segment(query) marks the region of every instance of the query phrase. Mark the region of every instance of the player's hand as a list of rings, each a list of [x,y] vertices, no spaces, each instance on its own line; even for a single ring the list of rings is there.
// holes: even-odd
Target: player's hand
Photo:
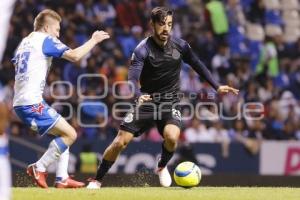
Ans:
[[[138,105],[140,105],[145,102],[150,101],[153,99],[149,96],[151,95],[141,95],[138,99]]]
[[[109,34],[107,32],[103,31],[95,31],[92,35],[92,39],[97,43],[99,43],[106,39],[110,38]]]
[[[217,91],[219,93],[227,93],[231,92],[236,95],[238,95],[239,92],[240,91],[227,85],[222,85],[221,87],[220,85]]]

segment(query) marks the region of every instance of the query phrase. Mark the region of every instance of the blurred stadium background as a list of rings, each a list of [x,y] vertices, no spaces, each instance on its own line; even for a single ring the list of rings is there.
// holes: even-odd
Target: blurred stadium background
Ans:
[[[150,10],[156,6],[168,6],[173,8],[175,12],[173,34],[187,40],[200,58],[212,72],[215,78],[220,82],[240,89],[240,96],[216,96],[212,99],[208,98],[209,85],[201,80],[188,66],[183,66],[181,77],[181,88],[185,96],[182,101],[195,105],[200,102],[223,102],[221,110],[223,115],[233,120],[227,120],[214,114],[214,106],[203,106],[197,111],[199,117],[212,116],[209,121],[196,118],[184,121],[180,146],[171,164],[173,166],[183,160],[191,160],[199,165],[204,175],[203,185],[265,185],[300,186],[300,39],[300,21],[299,12],[300,4],[298,0],[226,0],[222,1],[186,0],[68,0],[61,1],[39,0],[17,0],[11,20],[6,50],[0,66],[0,94],[5,100],[8,106],[12,106],[14,78],[14,67],[10,60],[19,42],[33,30],[33,18],[44,8],[52,8],[62,16],[61,40],[72,48],[82,44],[97,29],[102,29],[108,32],[112,38],[99,45],[83,60],[74,64],[63,60],[55,59],[49,73],[46,86],[45,100],[70,121],[76,129],[79,136],[77,142],[72,146],[69,171],[85,177],[95,173],[98,159],[105,148],[117,133],[119,122],[112,115],[123,117],[125,107],[119,107],[112,113],[112,109],[116,103],[131,101],[120,97],[128,94],[129,88],[124,82],[127,78],[127,71],[132,51],[141,40],[151,32],[148,23]],[[107,179],[107,185],[136,184],[157,184],[153,174],[156,157],[160,150],[161,140],[158,131],[155,127],[134,141],[122,155],[110,172],[112,179]],[[20,173],[25,171],[26,165],[36,160],[46,149],[49,138],[41,138],[23,125],[12,110],[8,131],[10,138],[11,159],[15,186],[26,186]],[[264,106],[262,120],[247,120],[243,116],[238,119],[234,116],[240,113],[239,106],[251,102],[261,102]],[[187,117],[191,110],[184,108],[182,115]],[[252,106],[248,109],[258,109]],[[119,96],[113,95],[115,91]]]

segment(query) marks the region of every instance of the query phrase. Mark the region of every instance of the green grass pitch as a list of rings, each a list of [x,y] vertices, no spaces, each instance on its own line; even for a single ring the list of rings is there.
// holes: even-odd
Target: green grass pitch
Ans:
[[[176,187],[165,188],[159,187],[105,187],[98,190],[76,189],[57,189],[51,188],[47,189],[33,188],[13,188],[13,200],[99,200],[171,200],[300,200],[300,188],[270,187],[199,187],[187,189]]]

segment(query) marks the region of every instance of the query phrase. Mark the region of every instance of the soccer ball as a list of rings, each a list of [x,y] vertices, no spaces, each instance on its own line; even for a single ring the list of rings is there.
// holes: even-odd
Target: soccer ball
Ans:
[[[177,185],[183,187],[188,188],[196,186],[200,183],[201,177],[201,171],[200,169],[195,163],[186,161],[181,163],[175,168],[174,175],[174,179]]]

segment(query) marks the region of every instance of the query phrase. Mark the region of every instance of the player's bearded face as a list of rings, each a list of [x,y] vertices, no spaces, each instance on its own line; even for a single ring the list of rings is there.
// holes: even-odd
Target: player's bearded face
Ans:
[[[164,21],[154,23],[154,33],[156,38],[162,41],[167,41],[170,35],[170,34],[172,27],[172,16],[167,16]]]

